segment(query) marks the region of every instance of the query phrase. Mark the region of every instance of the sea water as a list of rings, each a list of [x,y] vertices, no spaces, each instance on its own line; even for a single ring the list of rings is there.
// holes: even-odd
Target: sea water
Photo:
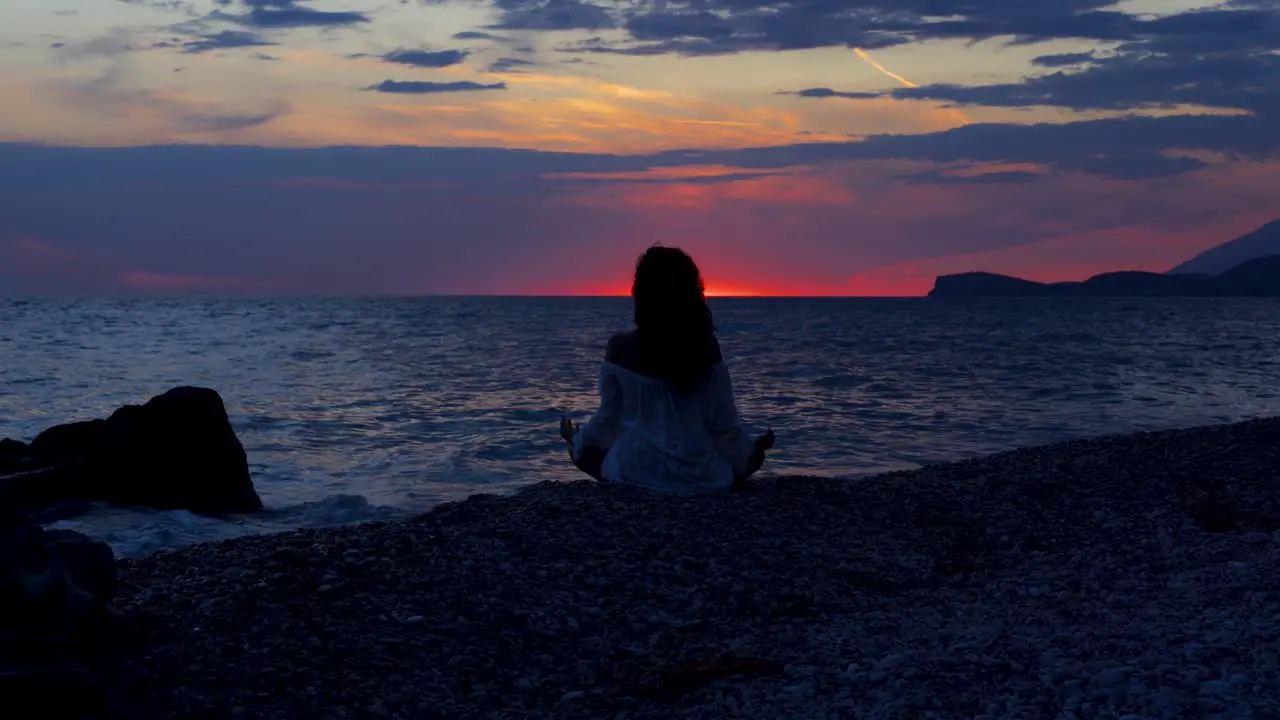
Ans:
[[[243,534],[405,515],[478,492],[505,493],[534,482],[576,478],[556,429],[563,413],[584,421],[595,406],[598,365],[608,336],[631,325],[627,298],[391,298],[341,299],[98,298],[0,300],[0,435],[27,440],[50,425],[105,416],[122,404],[139,403],[176,385],[200,385],[220,391],[268,511],[257,517],[221,522],[181,512],[99,509],[61,524],[107,540],[124,556]],[[1128,300],[1011,298],[974,300],[716,299],[711,302],[743,416],[754,430],[772,426],[779,437],[765,473],[860,476],[1081,436],[1216,423],[1280,413],[1280,301],[1262,299]]]

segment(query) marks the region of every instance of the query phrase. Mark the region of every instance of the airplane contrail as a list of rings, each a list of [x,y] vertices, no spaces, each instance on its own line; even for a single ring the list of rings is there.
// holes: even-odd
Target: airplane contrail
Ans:
[[[917,84],[889,70],[869,56],[862,48],[854,48],[854,52],[863,60],[880,72],[887,76],[896,80],[907,87],[914,88],[920,87]]]
[[[856,55],[861,59],[883,74],[895,80],[908,88],[918,88],[919,85],[900,75],[891,71],[875,60],[861,48],[853,48]],[[952,108],[951,110],[964,126],[971,124],[969,119],[961,110]]]

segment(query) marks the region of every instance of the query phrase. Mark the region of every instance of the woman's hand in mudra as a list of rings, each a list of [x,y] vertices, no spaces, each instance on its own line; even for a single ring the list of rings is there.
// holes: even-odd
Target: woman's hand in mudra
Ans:
[[[576,453],[573,442],[575,434],[580,428],[567,417],[562,417],[560,424],[560,434],[567,444],[570,457],[575,466],[598,481],[603,481],[602,470],[602,465],[604,458],[604,452],[597,448],[589,446],[583,447],[580,453]]]
[[[753,447],[746,474],[736,478],[734,484],[734,490],[741,490],[745,485],[746,479],[757,472],[765,464],[766,452],[774,447],[776,436],[770,427],[766,433],[756,438]]]
[[[774,432],[769,428],[766,433],[757,438],[755,442],[755,449],[757,453],[763,454],[765,451],[773,449],[776,439]]]
[[[562,417],[560,424],[560,436],[571,446],[572,446],[574,434],[577,428],[571,420],[567,417]]]

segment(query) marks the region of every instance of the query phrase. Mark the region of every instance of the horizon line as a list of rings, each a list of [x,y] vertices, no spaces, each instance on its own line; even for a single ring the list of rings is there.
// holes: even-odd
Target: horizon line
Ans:
[[[629,299],[631,294],[567,294],[521,293],[502,294],[486,293],[358,293],[336,294],[312,293],[287,294],[251,293],[145,292],[112,292],[108,293],[38,293],[7,295],[0,295],[2,301],[105,299],[355,299],[436,299],[441,298],[464,299]],[[778,294],[710,294],[706,296],[708,300],[760,299],[816,300],[869,299],[923,299],[928,295],[800,295]]]

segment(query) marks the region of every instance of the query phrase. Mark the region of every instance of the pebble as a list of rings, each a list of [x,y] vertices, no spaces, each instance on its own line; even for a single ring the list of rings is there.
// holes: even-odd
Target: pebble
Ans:
[[[1260,572],[1280,560],[1280,532],[1204,533],[1175,485],[1180,477],[1221,487],[1224,502],[1263,517],[1280,517],[1280,489],[1271,479],[1280,463],[1280,420],[1085,440],[861,480],[762,479],[750,492],[724,497],[673,497],[593,483],[543,483],[506,498],[474,498],[407,520],[237,539],[122,562],[121,612],[142,619],[152,642],[129,661],[147,676],[148,700],[162,716],[179,716],[192,707],[244,707],[249,718],[337,717],[342,706],[358,717],[680,720],[687,718],[1074,718],[1280,717],[1280,574]]]
[[[1118,667],[1105,670],[1094,677],[1093,681],[1097,685],[1107,688],[1118,685],[1125,682],[1129,676],[1131,669],[1127,667]]]
[[[1202,682],[1199,688],[1199,694],[1203,696],[1209,696],[1222,699],[1231,698],[1237,693],[1229,682],[1221,680],[1214,680]]]

